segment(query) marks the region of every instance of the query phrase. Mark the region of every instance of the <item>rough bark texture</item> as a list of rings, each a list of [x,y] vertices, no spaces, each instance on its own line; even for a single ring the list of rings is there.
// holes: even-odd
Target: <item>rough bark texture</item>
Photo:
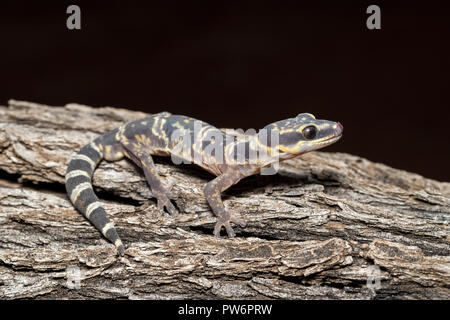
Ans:
[[[158,211],[141,172],[126,160],[113,163],[102,162],[94,174],[94,187],[116,225],[127,248],[125,257],[117,257],[114,249],[72,206],[65,195],[64,180],[66,165],[71,154],[98,135],[116,127],[121,123],[146,116],[142,113],[108,107],[96,109],[76,104],[54,107],[10,100],[9,107],[0,107],[0,299],[29,298],[94,298],[156,299],[195,298],[217,299],[450,299],[450,248],[449,243],[450,185],[343,153],[314,152],[283,163],[277,175],[248,177],[224,193],[224,204],[247,221],[247,228],[234,227],[238,237],[232,239],[212,237],[212,230],[215,220],[202,193],[203,185],[213,177],[195,166],[171,164],[169,159],[158,159],[157,168],[164,179],[175,179],[175,202],[181,213],[175,217]],[[79,289],[73,288],[71,279],[78,274],[81,278]]]

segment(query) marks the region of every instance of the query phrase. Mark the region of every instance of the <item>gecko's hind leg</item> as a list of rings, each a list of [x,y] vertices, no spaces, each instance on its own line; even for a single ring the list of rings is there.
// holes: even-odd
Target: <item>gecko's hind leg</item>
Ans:
[[[165,207],[170,214],[174,215],[178,213],[178,211],[175,206],[171,202],[171,190],[176,181],[170,179],[168,187],[165,187],[160,178],[157,172],[151,155],[147,152],[127,150],[126,156],[128,157],[137,165],[142,169],[146,178],[147,182],[151,189],[152,196],[157,199],[157,205],[160,210],[164,210]]]
[[[158,208],[162,210],[165,208],[172,215],[178,214],[178,211],[171,201],[171,197],[170,195],[172,187],[175,184],[170,182],[168,187],[164,186],[158,174],[157,174],[155,166],[151,156],[148,153],[141,158],[142,166],[146,179],[152,190],[153,195],[157,200],[157,204]]]

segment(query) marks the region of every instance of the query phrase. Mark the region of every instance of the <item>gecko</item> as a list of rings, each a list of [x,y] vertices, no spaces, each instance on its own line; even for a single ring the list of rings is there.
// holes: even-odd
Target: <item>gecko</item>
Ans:
[[[104,207],[94,192],[92,184],[93,172],[102,159],[109,161],[116,161],[127,158],[141,168],[151,191],[152,196],[156,199],[158,209],[168,211],[172,216],[179,212],[171,201],[170,191],[171,187],[163,182],[156,169],[152,156],[168,156],[194,164],[217,176],[205,185],[203,193],[217,220],[213,232],[214,236],[220,237],[221,231],[224,227],[229,238],[236,236],[231,223],[245,227],[246,222],[232,214],[226,209],[220,194],[244,178],[258,173],[274,164],[329,145],[339,140],[343,133],[343,126],[338,122],[316,119],[311,113],[302,113],[294,117],[272,123],[243,140],[205,122],[184,115],[174,115],[168,112],[161,112],[142,119],[129,122],[98,137],[83,147],[70,158],[65,177],[66,191],[71,202],[77,210],[95,226],[107,240],[114,244],[119,255],[124,255],[125,247],[118,234],[113,222],[108,218]]]

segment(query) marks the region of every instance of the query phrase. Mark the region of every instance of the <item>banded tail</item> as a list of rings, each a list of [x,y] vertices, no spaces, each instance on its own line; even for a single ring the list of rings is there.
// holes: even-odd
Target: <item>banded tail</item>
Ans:
[[[97,138],[92,142],[84,147],[72,157],[69,163],[65,177],[67,193],[72,203],[76,208],[80,212],[111,242],[115,245],[120,255],[124,255],[124,246],[118,235],[113,223],[107,216],[103,206],[95,194],[92,185],[92,179],[93,173],[97,165],[104,157],[104,145],[112,145],[116,143],[115,139],[116,129]]]

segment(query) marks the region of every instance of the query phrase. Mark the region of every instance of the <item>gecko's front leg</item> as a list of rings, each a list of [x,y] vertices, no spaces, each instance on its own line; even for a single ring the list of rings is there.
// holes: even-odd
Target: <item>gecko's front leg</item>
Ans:
[[[218,218],[217,222],[214,229],[214,235],[219,238],[220,232],[222,227],[226,227],[225,228],[229,237],[234,237],[235,234],[230,224],[230,222],[236,223],[243,227],[246,225],[245,221],[234,216],[229,212],[225,208],[222,201],[221,196],[221,192],[227,189],[241,180],[244,176],[241,175],[239,171],[232,171],[230,170],[217,177],[206,185],[204,189],[204,193],[206,198],[214,213]]]

